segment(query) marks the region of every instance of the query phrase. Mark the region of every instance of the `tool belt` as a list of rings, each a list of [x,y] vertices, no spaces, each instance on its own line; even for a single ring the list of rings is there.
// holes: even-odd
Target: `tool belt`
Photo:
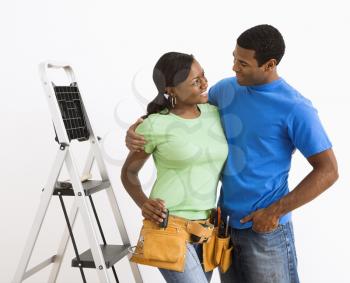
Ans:
[[[207,220],[197,220],[193,221],[180,217],[169,215],[168,224],[166,228],[161,228],[156,224],[148,220],[143,220],[143,226],[141,230],[137,246],[130,248],[131,256],[130,261],[140,264],[143,264],[176,271],[183,272],[185,264],[187,247],[186,246],[187,243],[203,243],[203,263],[205,271],[209,271],[221,264],[221,258],[224,253],[229,260],[231,260],[231,256],[223,252],[223,246],[216,236],[218,230]],[[220,252],[220,258],[217,265],[217,258],[215,250],[217,241],[221,248],[217,248],[217,252]]]
[[[232,264],[232,257],[233,247],[231,244],[230,237],[228,232],[229,224],[229,216],[226,217],[226,222],[221,216],[221,210],[220,206],[216,209],[212,209],[210,217],[210,223],[213,223],[215,227],[211,238],[203,244],[203,267],[206,272],[211,271],[216,267],[219,266],[221,272],[225,273]]]
[[[224,273],[226,272],[232,263],[232,258],[233,246],[230,246],[230,236],[226,237],[219,237],[218,232],[218,227],[215,227],[212,236],[207,242],[203,243],[203,265],[205,272],[211,271],[217,267],[219,267],[221,272]]]

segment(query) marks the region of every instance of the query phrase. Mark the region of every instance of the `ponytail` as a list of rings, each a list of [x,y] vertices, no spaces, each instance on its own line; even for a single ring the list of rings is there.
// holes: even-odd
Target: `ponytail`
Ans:
[[[168,114],[170,108],[171,108],[170,104],[170,100],[165,97],[163,93],[158,93],[158,95],[148,104],[147,109],[147,114],[144,116],[143,117],[144,119],[148,117],[150,115],[155,113],[159,113],[166,109],[169,110],[163,114]]]

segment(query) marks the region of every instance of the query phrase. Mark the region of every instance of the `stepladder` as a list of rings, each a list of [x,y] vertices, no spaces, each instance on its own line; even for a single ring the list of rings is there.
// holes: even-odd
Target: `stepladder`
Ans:
[[[52,266],[47,282],[53,283],[57,281],[69,240],[71,240],[75,255],[70,264],[79,270],[82,282],[90,282],[83,270],[94,269],[100,282],[119,282],[118,276],[115,264],[125,257],[129,258],[130,241],[114,190],[112,186],[102,153],[100,138],[95,136],[84,105],[72,67],[68,64],[53,62],[44,62],[39,65],[39,71],[45,94],[51,114],[56,136],[55,140],[58,144],[57,154],[45,185],[41,193],[40,203],[17,269],[12,282],[17,283],[21,282],[45,268]],[[66,224],[56,253],[28,270],[28,265],[39,236],[52,197],[58,197]],[[118,244],[109,244],[106,240],[93,198],[94,194],[106,192],[109,205],[103,206],[111,210],[113,217],[113,221],[120,235],[122,243]],[[89,143],[89,152],[81,174],[73,157],[72,142],[79,143]],[[80,214],[89,247],[84,252],[80,253],[77,243],[78,239],[74,234],[74,225],[78,216]],[[58,69],[63,69],[69,80],[68,85],[55,85],[48,73]],[[139,283],[143,282],[138,266],[134,263],[129,261],[131,271],[135,282]],[[64,181],[60,180],[62,166],[66,166],[69,179]],[[95,163],[101,179],[93,179],[91,171]],[[68,213],[64,199],[68,197],[73,199],[73,203]]]

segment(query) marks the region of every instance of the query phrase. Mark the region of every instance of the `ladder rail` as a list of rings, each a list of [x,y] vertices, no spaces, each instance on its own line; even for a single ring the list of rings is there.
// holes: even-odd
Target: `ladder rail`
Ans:
[[[116,223],[122,239],[123,244],[130,245],[129,237],[123,220],[121,212],[119,208],[117,200],[113,189],[111,184],[111,186],[110,187],[106,189],[107,194],[110,205],[111,206],[114,217]],[[100,145],[99,143],[94,143],[93,142],[92,147],[96,161],[100,170],[101,176],[104,179],[110,179],[103,159],[102,157]]]
[[[104,259],[100,246],[98,245],[99,241],[95,224],[93,217],[91,215],[89,208],[88,203],[86,199],[84,190],[78,174],[78,171],[74,163],[72,153],[68,152],[66,161],[66,165],[71,178],[72,185],[75,193],[75,197],[80,210],[87,235],[88,240],[91,250],[96,267],[97,274],[101,283],[110,283]]]
[[[66,156],[68,151],[68,147],[63,148],[65,149],[60,148],[57,153],[55,161],[52,169],[46,184],[42,193],[39,207],[33,223],[31,231],[27,239],[22,256],[13,280],[12,283],[18,283],[22,282],[26,270],[35,245],[37,241],[45,216],[51,200],[56,181],[60,173]]]
[[[69,231],[70,237],[72,241],[73,246],[76,257],[79,263],[79,269],[84,283],[86,283],[86,279],[83,268],[82,267],[78,249],[76,243],[75,238],[73,233],[71,224],[69,221],[69,219],[64,202],[61,193],[59,193],[58,196],[60,201],[67,227]]]
[[[52,86],[52,84],[48,77],[48,69],[53,68],[59,68],[60,65],[64,69],[71,79],[71,80],[75,80],[74,74],[72,68],[66,64],[52,63],[48,62],[44,62],[39,65],[39,74],[41,79],[45,94],[51,114],[52,119],[57,137],[59,143],[68,145],[70,143],[65,127],[63,120],[61,116],[60,108],[57,101],[55,92]]]
[[[99,141],[95,142],[95,139],[90,140],[91,144],[88,157],[84,168],[83,175],[90,174],[92,166],[94,161],[96,161],[102,178],[102,180],[110,180],[101,152]],[[124,245],[130,245],[129,237],[120,211],[114,191],[112,185],[106,189],[108,199],[111,206],[114,218],[121,236]]]
[[[61,238],[61,241],[58,248],[55,261],[53,264],[48,281],[48,283],[55,283],[57,279],[62,263],[67,247],[70,237],[69,230],[67,226],[66,226],[63,234]],[[73,230],[74,226],[78,212],[78,207],[76,203],[76,201],[74,201],[72,206],[71,209],[69,217],[69,221]]]
[[[104,160],[102,156],[102,152],[99,141],[101,140],[100,138],[94,139],[94,138],[90,140],[90,144],[91,142],[89,153],[84,167],[83,174],[84,175],[90,174],[94,161],[96,161],[101,175],[102,179],[109,179],[108,171],[107,171]],[[108,200],[110,204],[114,218],[116,224],[123,243],[125,245],[131,246],[130,239],[125,226],[121,212],[119,208],[116,196],[114,191],[112,185],[106,189]],[[135,263],[130,261],[130,258],[128,258],[132,273],[136,283],[142,283],[143,281],[138,265]]]

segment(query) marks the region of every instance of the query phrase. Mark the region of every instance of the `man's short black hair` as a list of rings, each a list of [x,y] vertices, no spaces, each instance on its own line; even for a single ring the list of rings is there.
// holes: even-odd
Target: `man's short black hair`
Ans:
[[[255,57],[257,61],[259,66],[265,63],[270,59],[274,59],[279,63],[283,56],[285,51],[285,45],[283,37],[281,33],[274,27],[270,25],[265,24],[261,25],[255,26],[245,31],[238,37],[237,42],[238,46],[246,49],[250,49],[255,51]]]

